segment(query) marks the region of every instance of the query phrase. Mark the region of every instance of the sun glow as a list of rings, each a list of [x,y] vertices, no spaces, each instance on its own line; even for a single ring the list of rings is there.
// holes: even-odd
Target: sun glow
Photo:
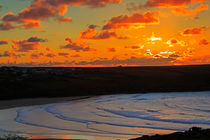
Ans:
[[[162,37],[156,37],[154,32],[153,32],[151,37],[146,40],[151,41],[153,42],[156,41],[162,41]]]

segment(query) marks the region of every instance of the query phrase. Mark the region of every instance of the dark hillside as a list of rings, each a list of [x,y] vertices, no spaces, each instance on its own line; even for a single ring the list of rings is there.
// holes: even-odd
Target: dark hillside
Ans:
[[[59,97],[87,95],[100,95],[105,94],[128,93],[164,92],[189,91],[199,91],[210,90],[210,65],[199,65],[195,66],[176,66],[154,67],[123,67],[101,68],[28,68],[8,67],[4,67],[0,68],[0,99],[24,98],[45,97]]]

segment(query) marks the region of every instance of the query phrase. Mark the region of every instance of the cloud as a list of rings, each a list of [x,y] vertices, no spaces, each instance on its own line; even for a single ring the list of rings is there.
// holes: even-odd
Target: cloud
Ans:
[[[70,56],[75,58],[82,57],[78,54],[74,54],[76,55],[72,55]]]
[[[47,40],[45,39],[38,38],[34,36],[35,37],[31,37],[26,41],[31,42],[47,42]]]
[[[48,53],[44,56],[51,58],[57,57],[56,56],[56,54],[55,54],[51,52],[52,53]]]
[[[183,7],[188,7],[190,4],[195,3],[199,3],[209,1],[207,0],[149,0],[145,3],[147,4],[141,5],[138,6],[139,9],[144,8],[153,8],[157,7],[162,8],[168,8]]]
[[[40,50],[38,49],[42,48],[41,43],[39,42],[44,42],[47,40],[40,39],[36,37],[32,37],[26,40],[22,40],[18,41],[16,40],[12,40],[13,46],[12,44],[13,49],[14,49],[19,52],[28,52],[34,50]]]
[[[210,60],[210,55],[209,54],[207,55],[202,56],[204,55],[196,55],[188,57],[186,57],[180,60],[179,59],[175,61],[174,60],[174,64],[184,65],[188,64],[189,65],[200,64],[198,65],[205,64],[209,64]]]
[[[41,57],[44,58],[44,57],[47,58],[45,57],[52,58],[56,57],[56,54],[52,52],[48,53],[38,52],[40,53],[31,53],[30,58],[33,59],[40,59]]]
[[[146,25],[153,24],[158,24],[159,22],[159,18],[157,17],[157,13],[155,12],[147,12],[143,14],[139,12],[138,13],[134,13],[134,14],[130,16],[128,15],[124,15],[113,17],[113,18],[109,20],[107,24],[103,26],[103,30],[116,29],[120,29],[125,28],[123,29],[136,28],[142,28]]]
[[[99,33],[97,33],[96,28],[98,26],[94,25],[90,25],[87,30],[81,32],[80,34],[80,38],[83,39],[87,39],[98,40],[109,39],[113,38],[120,39],[128,39],[128,37],[126,36],[119,35],[115,32],[117,31],[111,31],[103,30]]]
[[[176,16],[192,16],[190,17],[195,18],[196,15],[201,12],[208,10],[208,3],[207,5],[201,4],[201,5],[196,8],[197,9],[192,10],[181,8],[176,8],[172,9],[172,13]]]
[[[60,17],[59,16],[58,21],[60,24],[63,23],[68,23],[72,22],[72,18],[68,17]]]
[[[141,66],[158,65],[170,65],[174,59],[172,58],[156,58],[158,59],[150,58],[141,58],[131,57],[127,59],[122,59],[122,60],[114,58],[110,60],[106,59],[91,61],[81,61],[77,63],[74,64],[79,65],[98,65],[108,66],[127,65],[137,65]]]
[[[210,41],[206,40],[207,39],[202,39],[201,41],[200,39],[199,45],[209,45],[210,43]]]
[[[1,40],[0,41],[0,45],[7,45],[9,43],[7,41]]]
[[[184,30],[183,33],[180,33],[184,36],[189,36],[202,34],[204,31],[205,30],[207,29],[204,27],[192,27],[194,28],[189,28]]]
[[[23,26],[25,29],[38,28],[42,27],[41,26],[40,22],[35,21],[33,22],[27,21],[29,22],[25,22]]]
[[[69,55],[69,53],[63,52],[59,52],[58,54],[59,56],[68,57]]]
[[[125,48],[134,49],[139,49],[141,47],[137,46],[125,46]]]
[[[181,56],[174,54],[169,55],[170,58],[177,58]]]
[[[92,51],[96,51],[96,50],[91,48],[87,45],[85,44],[87,43],[81,42],[74,42],[69,38],[67,38],[64,40],[68,42],[68,44],[64,46],[59,47],[62,49],[68,49],[73,50],[77,52],[84,51],[85,52]]]
[[[17,58],[25,55],[20,54],[16,54],[18,53],[13,50],[8,50],[6,51],[2,54],[0,54],[0,57],[13,57]]]
[[[31,59],[38,59],[43,56],[44,56],[44,53],[40,52],[41,53],[32,53],[30,56]]]
[[[175,59],[173,58],[155,58],[157,59],[151,58],[145,58],[129,57],[131,58],[123,59],[119,59],[115,58],[111,59],[104,58],[92,61],[78,61],[80,62],[72,61],[68,61],[60,62],[56,61],[54,62],[50,61],[41,63],[39,62],[34,62],[16,63],[11,63],[7,65],[20,66],[33,66],[46,67],[51,66],[49,67],[56,66],[84,66],[88,65],[97,66],[117,66],[121,65],[128,66],[126,65],[135,66],[143,66],[160,65],[172,65]],[[79,57],[79,55],[75,56],[78,57]]]
[[[173,39],[168,40],[168,41],[165,43],[169,45],[169,47],[180,46],[184,47],[185,45],[186,47],[186,42],[182,40],[178,40],[173,38]]]
[[[46,51],[51,52],[52,50],[52,48],[46,47]]]
[[[107,51],[110,52],[116,52],[116,49],[114,48],[108,48]]]
[[[122,1],[120,0],[33,0],[31,5],[23,10],[19,13],[18,14],[14,14],[10,12],[6,14],[1,18],[2,22],[0,28],[2,30],[8,30],[13,28],[6,28],[6,24],[11,26],[14,24],[18,24],[22,25],[17,27],[23,27],[27,29],[40,27],[40,21],[45,20],[47,20],[52,17],[57,18],[60,23],[67,22],[71,22],[71,18],[66,18],[62,16],[67,12],[68,6],[84,6],[86,5],[92,7],[103,7],[107,5],[108,4],[120,3]]]
[[[15,28],[14,25],[13,27],[11,23],[4,22],[6,23],[0,23],[0,30],[5,31],[7,31]]]

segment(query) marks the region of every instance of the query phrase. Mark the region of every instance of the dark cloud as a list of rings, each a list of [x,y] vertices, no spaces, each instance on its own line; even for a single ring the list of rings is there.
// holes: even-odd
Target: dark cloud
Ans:
[[[209,45],[210,43],[210,41],[206,40],[207,39],[202,39],[201,41],[200,39],[199,45]]]
[[[157,59],[151,58],[140,58],[132,57],[130,58],[121,60],[119,59],[114,58],[109,60],[110,59],[104,58],[93,61],[83,61],[77,62],[73,61],[57,62],[51,62],[51,61],[43,63],[37,63],[33,62],[27,63],[20,63],[18,64],[12,63],[9,65],[18,66],[36,66],[40,67],[45,66],[43,67],[54,66],[62,66],[64,65],[69,66],[76,65],[80,66],[87,65],[95,65],[110,66],[127,65],[143,66],[160,65],[171,65],[175,59],[171,58],[155,58]],[[79,55],[76,56],[79,57]]]
[[[59,56],[68,57],[69,55],[69,53],[63,52],[59,52],[58,54]]]
[[[191,35],[189,36],[194,35],[198,35],[204,33],[202,32],[208,28],[204,27],[192,27],[194,28],[189,28],[184,30],[182,34],[183,35]]]
[[[5,45],[9,43],[6,41],[0,40],[0,45]]]
[[[88,28],[93,29],[94,29],[98,26],[96,25],[89,25]]]
[[[125,46],[125,48],[135,49],[139,49],[141,47],[137,46]]]
[[[89,47],[89,46],[84,43],[80,42],[74,42],[69,38],[64,39],[68,42],[68,44],[64,46],[61,46],[61,49],[68,49],[73,50],[77,52],[83,51],[86,52],[90,51],[94,51],[96,50]]]
[[[41,42],[46,42],[46,40],[40,39],[36,37],[32,37],[26,40],[19,40],[21,41],[16,40],[12,40],[13,46],[12,44],[13,49],[14,49],[19,52],[28,52],[34,50],[38,50],[42,48],[40,41]]]
[[[115,38],[118,39],[128,39],[128,37],[126,36],[118,35],[116,31],[113,31],[103,30],[99,33],[97,33],[96,28],[98,26],[94,25],[90,25],[89,24],[88,29],[85,29],[87,30],[81,32],[80,34],[80,38],[85,39],[100,40]]]
[[[47,42],[47,40],[46,39],[42,39],[35,37],[31,37],[26,41],[31,42]]]
[[[169,55],[170,58],[177,58],[181,56],[174,54]]]
[[[51,58],[53,58],[57,55],[53,53],[52,53],[48,53],[44,56]]]
[[[74,54],[76,55],[72,55],[70,56],[75,58],[82,57],[78,54]]]
[[[13,50],[8,50],[6,51],[2,54],[0,54],[0,57],[12,57],[17,58],[25,55],[21,54],[16,54],[18,53]]]
[[[16,27],[12,26],[12,24],[5,22],[7,23],[0,23],[0,30],[5,31],[7,31],[15,28]]]
[[[116,49],[114,48],[108,48],[108,50],[107,48],[108,52],[116,52]]]
[[[82,61],[75,64],[78,65],[102,65],[106,66],[119,65],[137,65],[142,66],[159,65],[170,65],[171,63],[174,59],[172,58],[155,58],[157,59],[151,58],[140,58],[133,57],[126,59],[122,60],[114,58],[110,60],[106,59],[101,60],[89,61]]]
[[[40,52],[41,53],[32,53],[30,56],[31,59],[38,59],[43,56],[44,56],[44,53]]]
[[[52,58],[56,57],[56,54],[52,52],[48,53],[45,53],[42,52],[38,53],[31,53],[30,58],[33,59],[40,59],[41,57],[44,58],[45,57]]]

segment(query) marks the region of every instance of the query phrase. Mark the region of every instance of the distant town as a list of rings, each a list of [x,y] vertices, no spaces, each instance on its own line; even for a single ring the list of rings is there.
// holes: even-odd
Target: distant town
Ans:
[[[46,75],[44,74],[51,75],[58,75],[62,76],[66,74],[66,73],[70,73],[75,74],[75,72],[81,71],[81,68],[71,67],[64,68],[64,67],[51,68],[41,67],[17,67],[13,66],[9,67],[5,66],[1,66],[3,67],[0,67],[0,75],[1,75],[0,79],[1,81],[3,77],[7,75],[13,76],[12,80],[19,80],[19,81],[26,78],[30,78],[33,75]]]

